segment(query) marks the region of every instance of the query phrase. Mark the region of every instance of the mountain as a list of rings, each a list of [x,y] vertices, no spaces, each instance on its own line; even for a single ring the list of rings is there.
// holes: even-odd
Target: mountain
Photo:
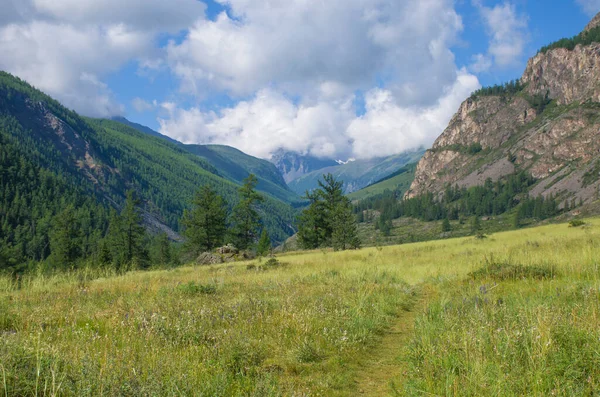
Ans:
[[[403,196],[405,192],[409,189],[414,179],[417,163],[412,163],[407,165],[390,175],[358,191],[348,194],[348,198],[353,201],[358,200],[362,200],[383,194],[385,191],[396,192],[399,197]]]
[[[146,134],[167,140],[172,143],[177,144],[181,143],[148,127],[131,121],[126,118],[121,116],[117,116],[112,118],[112,120],[126,125]]]
[[[428,192],[441,193],[446,185],[465,187],[483,184],[488,178],[494,181],[523,170],[538,181],[529,191],[530,196],[542,196],[587,203],[597,199],[600,184],[600,13],[581,34],[569,39],[563,39],[542,49],[530,60],[520,80],[505,85],[481,89],[464,101],[446,129],[418,164],[415,179],[406,197],[415,197]]]
[[[148,127],[132,122],[121,116],[113,120],[131,127],[145,134],[163,139],[178,146],[178,147],[199,157],[215,168],[215,173],[229,180],[239,184],[251,173],[255,174],[259,181],[257,189],[283,201],[298,206],[303,203],[300,197],[290,190],[278,169],[271,162],[248,155],[235,148],[219,145],[186,145],[157,132]]]
[[[127,190],[134,189],[141,200],[144,219],[149,229],[166,231],[175,238],[183,210],[189,207],[195,192],[203,185],[211,185],[233,206],[238,200],[237,190],[240,185],[210,162],[163,138],[149,136],[129,126],[113,120],[83,118],[21,80],[0,71],[0,204],[0,251],[10,250],[9,257],[25,260],[41,260],[47,256],[50,230],[55,216],[67,207],[72,207],[85,226],[85,233],[91,245],[105,232],[110,210],[122,208]],[[282,241],[294,232],[293,226],[297,210],[263,189],[265,200],[261,205],[260,211],[265,225],[274,241]],[[0,252],[0,262],[7,253]]]
[[[319,170],[324,168],[338,165],[337,161],[326,159],[320,159],[315,157],[292,152],[287,152],[281,149],[273,154],[270,160],[277,168],[281,173],[286,183],[288,183],[305,175],[311,172]]]
[[[331,173],[338,179],[344,181],[344,189],[347,194],[355,192],[397,171],[407,164],[416,162],[423,156],[424,150],[415,151],[385,157],[363,160],[356,160],[319,169],[303,176],[288,183],[289,187],[298,194],[315,189],[318,185],[318,181],[322,178],[323,174]]]

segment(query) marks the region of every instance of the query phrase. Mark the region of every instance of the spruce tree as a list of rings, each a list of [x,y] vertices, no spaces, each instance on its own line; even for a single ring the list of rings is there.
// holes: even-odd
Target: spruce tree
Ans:
[[[354,218],[350,203],[350,201],[346,198],[336,206],[333,212],[332,219],[332,245],[335,251],[344,250],[350,248],[360,248],[360,240],[359,242],[355,216]]]
[[[521,227],[522,220],[523,216],[523,211],[521,206],[517,208],[513,216],[512,223],[513,228],[517,229]]]
[[[144,248],[144,241],[146,234],[145,229],[142,224],[143,220],[139,210],[140,200],[136,198],[133,190],[128,190],[126,197],[126,202],[119,216],[115,211],[111,214],[107,239],[110,246],[112,259],[117,269],[121,269],[123,266],[135,263],[139,265],[144,265],[147,258],[147,254]]]
[[[153,264],[161,266],[170,266],[173,262],[173,256],[171,244],[167,234],[163,232],[157,235],[154,240],[155,254],[153,260]]]
[[[471,233],[474,234],[480,233],[482,229],[481,222],[479,216],[476,215],[472,217],[471,224]]]
[[[80,248],[81,244],[81,232],[77,220],[73,206],[69,205],[54,218],[54,225],[51,237],[51,253],[52,262],[57,266],[65,268],[74,265],[75,261],[79,258],[81,252]]]
[[[257,254],[260,256],[266,256],[269,252],[271,248],[271,241],[267,231],[264,227],[257,247]]]
[[[194,206],[191,211],[184,212],[182,223],[185,228],[184,235],[187,239],[186,245],[191,252],[196,255],[202,252],[211,251],[216,248],[223,245],[227,229],[227,208],[224,199],[216,193],[217,192],[207,185],[201,188],[196,195],[193,202]]]
[[[312,192],[307,192],[306,197],[310,202],[309,208],[305,209],[300,217],[298,237],[300,245],[306,249],[312,249],[324,246],[332,246],[336,249],[358,248],[360,244],[357,236],[356,221],[350,202],[343,194],[343,182],[336,180],[331,174],[323,175],[323,181],[319,181],[319,188]]]
[[[139,208],[141,202],[136,196],[133,190],[129,190],[127,193],[125,205],[121,215],[125,241],[125,261],[130,264],[137,260],[140,265],[143,259],[145,259],[145,253],[143,244],[145,235],[145,229],[143,226],[143,219],[140,213]]]
[[[444,218],[442,225],[442,232],[446,233],[451,231],[452,229],[452,227],[448,218],[447,216],[446,218]]]
[[[256,241],[258,236],[258,232],[260,225],[260,217],[256,209],[257,204],[265,199],[255,191],[258,181],[254,174],[250,174],[244,181],[243,186],[238,189],[240,200],[238,204],[234,208],[232,212],[232,218],[233,224],[231,230],[231,238],[233,243],[238,249],[245,250],[251,248]]]

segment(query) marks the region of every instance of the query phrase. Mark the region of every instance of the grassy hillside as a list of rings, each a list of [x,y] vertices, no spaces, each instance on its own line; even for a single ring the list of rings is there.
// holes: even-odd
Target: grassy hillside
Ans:
[[[409,152],[382,158],[378,158],[366,160],[358,160],[335,166],[321,169],[310,173],[292,181],[288,184],[290,188],[298,194],[302,194],[308,190],[312,190],[318,187],[318,182],[322,177],[323,174],[331,173],[339,180],[344,181],[344,188],[346,193],[351,193],[361,189],[382,179],[397,171],[402,167],[408,164],[416,162],[422,157],[424,151],[418,151],[414,152]]]
[[[593,395],[600,387],[600,268],[600,219],[577,228],[562,224],[496,234],[485,240],[465,238],[337,253],[322,251],[280,256],[281,267],[258,262],[154,272],[135,272],[120,276],[81,272],[51,277],[31,275],[17,281],[0,277],[0,393],[10,395],[52,394],[75,395],[105,395],[179,394],[249,396],[310,395],[346,396],[359,395]]]
[[[409,189],[414,177],[416,166],[416,162],[405,166],[392,174],[356,192],[351,193],[347,197],[352,200],[362,200],[382,194],[386,191],[398,192],[398,197],[402,197],[405,192]]]

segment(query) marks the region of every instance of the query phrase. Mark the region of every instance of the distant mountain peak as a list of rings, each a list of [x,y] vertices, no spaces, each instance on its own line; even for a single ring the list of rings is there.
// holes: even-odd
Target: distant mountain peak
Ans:
[[[336,161],[328,159],[322,159],[309,155],[291,151],[286,151],[283,149],[278,149],[272,156],[270,161],[279,169],[287,184],[311,172],[333,166],[338,165]]]

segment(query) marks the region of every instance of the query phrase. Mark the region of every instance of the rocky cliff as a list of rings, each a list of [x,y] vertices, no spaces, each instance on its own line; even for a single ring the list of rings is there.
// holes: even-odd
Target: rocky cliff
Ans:
[[[446,185],[471,186],[481,184],[488,178],[495,180],[524,169],[539,180],[530,195],[553,195],[566,199],[576,199],[589,202],[597,198],[600,185],[600,43],[576,44],[573,49],[551,46],[530,59],[517,90],[490,94],[490,92],[476,93],[464,102],[446,129],[418,164],[415,179],[406,197],[413,197],[429,191],[441,194]],[[585,40],[575,40],[586,35],[600,36],[600,13],[570,44]]]

